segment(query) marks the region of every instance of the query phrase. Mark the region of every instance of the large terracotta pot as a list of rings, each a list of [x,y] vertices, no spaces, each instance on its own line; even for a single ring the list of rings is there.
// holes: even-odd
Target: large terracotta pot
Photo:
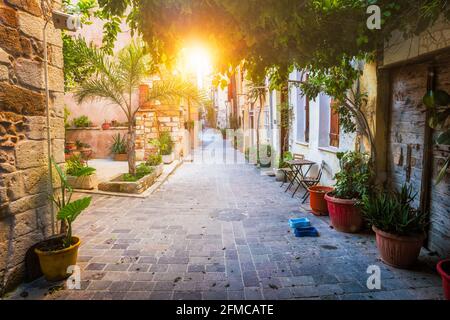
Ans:
[[[35,253],[38,255],[39,259],[40,266],[45,278],[49,281],[57,281],[62,280],[66,278],[70,275],[67,271],[67,268],[72,265],[76,265],[77,259],[78,250],[80,243],[79,237],[72,237],[72,242],[73,244],[69,247],[64,249],[53,251],[43,251],[37,248],[35,249]]]
[[[438,273],[440,274],[442,278],[442,282],[444,293],[446,300],[450,300],[450,259],[446,259],[448,260],[443,260],[438,263],[437,266]]]
[[[327,206],[332,226],[337,230],[342,232],[351,233],[355,233],[362,229],[363,223],[363,219],[359,209],[356,205],[357,200],[349,199],[344,199],[336,198],[327,193],[324,198],[327,202]]]
[[[401,236],[385,232],[373,226],[372,228],[376,234],[376,242],[382,261],[389,265],[399,268],[409,268],[415,263],[420,252],[425,236],[424,234],[420,234],[411,236]]]
[[[310,196],[310,206],[312,210],[315,215],[328,215],[328,211],[327,202],[324,198],[326,193],[333,191],[334,188],[325,186],[313,186],[308,188],[308,189]]]

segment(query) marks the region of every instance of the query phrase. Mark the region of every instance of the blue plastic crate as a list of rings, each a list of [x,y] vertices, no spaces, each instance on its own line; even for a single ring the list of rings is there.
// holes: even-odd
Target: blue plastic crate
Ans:
[[[311,225],[311,224],[308,218],[304,217],[305,218],[297,218],[289,219],[289,226],[292,228],[299,228],[310,227]]]

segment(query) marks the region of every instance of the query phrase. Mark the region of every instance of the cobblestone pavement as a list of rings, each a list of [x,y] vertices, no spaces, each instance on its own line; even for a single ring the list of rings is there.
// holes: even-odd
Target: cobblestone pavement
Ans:
[[[82,240],[79,256],[82,284],[81,290],[72,290],[40,280],[22,286],[9,296],[14,299],[263,299],[443,299],[440,279],[434,270],[433,256],[423,249],[419,264],[412,270],[401,270],[386,266],[379,260],[373,234],[343,234],[330,228],[328,218],[318,218],[308,212],[308,208],[299,206],[300,201],[284,191],[272,177],[261,175],[258,169],[248,164],[199,164],[195,162],[183,164],[158,192],[145,199],[102,196],[94,196],[93,205],[75,222],[75,232]],[[319,238],[295,238],[288,225],[288,218],[307,216],[320,233]],[[366,285],[368,265],[378,265],[381,270],[381,290],[369,290]],[[208,152],[222,144],[211,140],[204,143]]]

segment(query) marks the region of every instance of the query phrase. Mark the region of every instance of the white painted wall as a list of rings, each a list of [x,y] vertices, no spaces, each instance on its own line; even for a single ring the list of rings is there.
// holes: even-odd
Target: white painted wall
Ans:
[[[228,90],[227,88],[221,89],[219,86],[214,92],[215,97],[214,98],[215,102],[214,100],[215,105],[217,108],[217,127],[219,128],[223,128],[227,127],[227,108],[225,102],[227,101],[228,97]]]
[[[330,113],[330,97],[324,94],[320,94],[315,100],[310,100],[310,108],[309,121],[310,125],[309,138],[309,144],[304,141],[305,117],[304,111],[305,97],[301,97],[301,90],[295,86],[291,86],[289,96],[289,101],[293,109],[294,114],[294,118],[290,134],[290,149],[292,153],[296,153],[303,154],[306,159],[316,162],[318,165],[313,167],[310,174],[313,176],[317,173],[318,167],[324,160],[326,164],[322,177],[321,185],[334,185],[333,175],[339,171],[339,163],[336,157],[337,151],[345,151],[354,149],[355,134],[344,134],[341,129],[339,147],[340,148],[328,147],[328,140]],[[296,70],[290,74],[290,80],[299,80],[300,75]]]

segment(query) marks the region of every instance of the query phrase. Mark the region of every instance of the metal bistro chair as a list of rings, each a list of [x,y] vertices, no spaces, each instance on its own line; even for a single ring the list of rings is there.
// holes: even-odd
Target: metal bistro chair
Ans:
[[[280,187],[283,187],[285,183],[290,182],[288,183],[292,182],[292,180],[294,176],[294,172],[292,168],[290,167],[286,167],[284,168],[280,168],[280,170],[284,173],[285,177]],[[293,154],[293,160],[304,160],[304,155],[300,154]]]
[[[302,205],[308,199],[309,195],[309,193],[308,188],[314,186],[318,185],[320,182],[323,171],[326,164],[325,161],[322,161],[317,175],[315,178],[308,177],[302,178],[299,181],[301,184],[305,189],[305,193],[302,197]]]

